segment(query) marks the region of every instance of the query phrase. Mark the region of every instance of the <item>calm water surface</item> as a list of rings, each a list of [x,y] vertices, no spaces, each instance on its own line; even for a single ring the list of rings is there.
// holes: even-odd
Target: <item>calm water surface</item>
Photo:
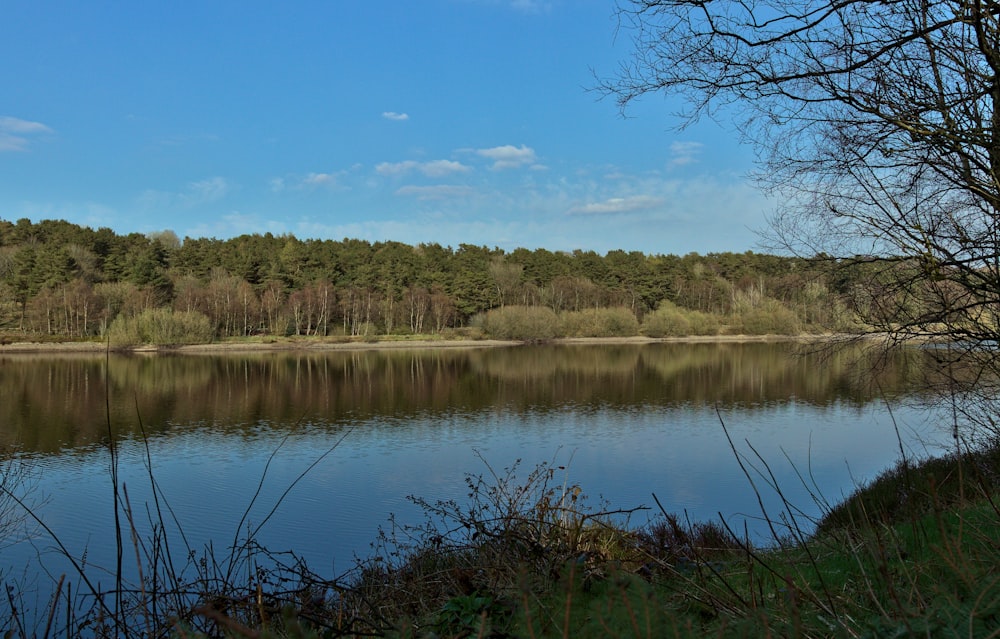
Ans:
[[[120,473],[141,531],[148,532],[147,512],[152,506],[146,449],[156,481],[192,548],[224,548],[262,523],[257,539],[271,550],[293,550],[317,572],[333,576],[351,567],[353,556],[362,554],[392,512],[402,521],[417,521],[419,513],[405,498],[410,494],[432,499],[464,498],[464,474],[504,468],[521,458],[525,474],[538,462],[555,462],[594,502],[605,498],[613,507],[654,506],[653,492],[666,509],[701,520],[723,516],[735,526],[764,534],[756,499],[726,439],[723,421],[741,454],[763,471],[750,446],[762,456],[795,504],[811,515],[820,512],[797,477],[795,467],[833,501],[899,458],[897,427],[907,449],[922,454],[942,438],[931,413],[906,406],[921,372],[920,351],[902,355],[875,376],[856,351],[825,357],[791,345],[754,343],[569,346],[197,356],[8,356],[0,359],[0,450],[14,450],[29,474],[27,498],[64,544],[96,570],[113,565],[113,515],[109,471],[109,429],[120,454]],[[5,542],[0,566],[7,576],[62,571],[50,538],[37,534],[30,543]],[[768,508],[778,509],[773,494],[765,490]]]

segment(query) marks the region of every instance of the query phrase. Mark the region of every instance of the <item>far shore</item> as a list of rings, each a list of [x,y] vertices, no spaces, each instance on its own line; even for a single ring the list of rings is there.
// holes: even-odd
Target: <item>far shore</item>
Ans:
[[[315,337],[228,340],[204,344],[165,346],[148,345],[127,347],[114,347],[104,342],[90,341],[14,342],[0,345],[0,355],[11,354],[102,353],[109,351],[114,353],[215,354],[250,352],[314,351],[432,349],[455,348],[473,349],[518,346],[533,343],[517,341],[488,339],[451,338],[396,338],[389,336],[376,339]],[[821,335],[767,335],[763,336],[741,335],[725,335],[652,338],[642,336],[620,337],[558,338],[542,342],[546,344],[567,345],[606,344],[709,343],[771,342],[788,341],[810,342],[855,339],[859,336],[825,334]]]

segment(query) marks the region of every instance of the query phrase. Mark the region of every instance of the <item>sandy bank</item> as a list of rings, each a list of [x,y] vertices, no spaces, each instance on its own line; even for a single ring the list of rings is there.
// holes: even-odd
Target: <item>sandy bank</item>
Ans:
[[[112,352],[203,354],[250,352],[368,350],[466,348],[487,348],[516,346],[524,344],[517,341],[482,339],[389,339],[373,341],[320,338],[302,338],[298,339],[279,339],[268,341],[244,341],[236,340],[205,344],[168,347],[144,346],[121,349],[113,347]],[[721,335],[661,338],[636,337],[588,338],[562,338],[549,341],[548,344],[637,344],[670,343],[722,343],[796,341],[823,341],[845,337],[828,335],[788,336],[774,336]],[[0,354],[37,353],[104,353],[108,347],[104,342],[15,342],[0,345]]]

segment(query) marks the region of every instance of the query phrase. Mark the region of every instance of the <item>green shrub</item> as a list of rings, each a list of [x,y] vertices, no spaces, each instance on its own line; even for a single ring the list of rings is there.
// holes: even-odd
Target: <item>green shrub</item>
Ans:
[[[207,343],[212,341],[214,334],[209,318],[200,313],[187,311],[177,312],[164,308],[148,309],[133,317],[120,316],[113,321],[109,329],[110,343],[115,346],[130,346],[146,344],[155,345],[173,345]]]
[[[720,327],[718,319],[711,314],[680,308],[671,302],[664,300],[656,311],[647,315],[642,325],[642,333],[647,336],[655,338],[666,337],[679,337],[691,335],[714,335],[719,333]]]
[[[756,307],[745,311],[736,316],[733,325],[736,332],[749,335],[795,335],[801,333],[801,326],[798,318],[794,312],[777,300],[771,299],[765,299]]]
[[[721,330],[721,324],[719,318],[713,314],[696,311],[688,311],[688,317],[691,323],[691,330],[693,335],[717,335]]]
[[[645,336],[656,338],[672,336],[685,336],[691,334],[691,323],[684,311],[672,303],[664,301],[656,311],[647,315],[642,326],[642,332]]]
[[[628,337],[637,335],[639,331],[639,325],[635,316],[629,309],[622,307],[615,308],[587,309],[582,311],[566,312],[559,316],[560,324],[560,334],[569,337]]]
[[[555,312],[547,307],[506,306],[501,308],[490,310],[482,319],[482,329],[487,336],[497,339],[522,340],[526,341],[551,339],[557,336],[558,318]]]

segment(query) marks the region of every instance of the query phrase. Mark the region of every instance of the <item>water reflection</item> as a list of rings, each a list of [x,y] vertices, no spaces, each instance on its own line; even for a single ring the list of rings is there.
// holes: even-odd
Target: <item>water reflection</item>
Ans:
[[[178,425],[211,424],[225,431],[261,424],[340,424],[382,416],[404,419],[445,411],[474,413],[485,410],[536,411],[606,407],[719,405],[724,406],[758,406],[795,400],[817,406],[844,403],[864,405],[882,394],[906,394],[921,375],[921,352],[902,352],[872,377],[870,357],[858,348],[831,353],[812,352],[792,344],[760,343],[756,344],[671,344],[599,346],[543,346],[462,350],[388,351],[250,354],[225,356],[90,356],[81,355],[57,357],[11,356],[0,359],[0,446],[16,445],[29,452],[51,453],[100,442],[110,430],[120,436],[137,436],[140,423],[148,434],[163,433]]]
[[[484,472],[480,456],[498,469],[522,459],[526,469],[541,461],[556,461],[594,499],[603,498],[616,507],[652,505],[651,492],[669,509],[700,520],[723,515],[739,528],[763,533],[754,493],[738,467],[720,424],[725,422],[740,454],[752,458],[749,442],[770,464],[788,499],[809,513],[819,514],[793,463],[832,501],[892,462],[898,453],[897,426],[910,447],[933,431],[933,413],[897,407],[890,416],[882,398],[909,395],[922,377],[922,352],[903,352],[874,374],[863,350],[821,354],[784,343],[524,347],[450,350],[247,354],[224,356],[11,356],[0,359],[0,449],[15,445],[34,468],[43,518],[69,548],[100,567],[113,565],[113,515],[106,444],[110,428],[116,439],[121,461],[120,478],[138,512],[152,502],[147,459],[165,501],[194,549],[231,545],[242,517],[257,526],[280,501],[279,510],[258,538],[269,549],[294,551],[322,573],[346,569],[353,554],[365,554],[379,526],[393,513],[403,522],[418,516],[405,497],[462,498],[464,474]],[[44,537],[37,545],[5,548],[0,573],[40,560],[48,566],[37,575],[65,572]],[[283,492],[346,433],[343,442],[285,497]],[[149,521],[138,522],[140,536],[150,534]]]

